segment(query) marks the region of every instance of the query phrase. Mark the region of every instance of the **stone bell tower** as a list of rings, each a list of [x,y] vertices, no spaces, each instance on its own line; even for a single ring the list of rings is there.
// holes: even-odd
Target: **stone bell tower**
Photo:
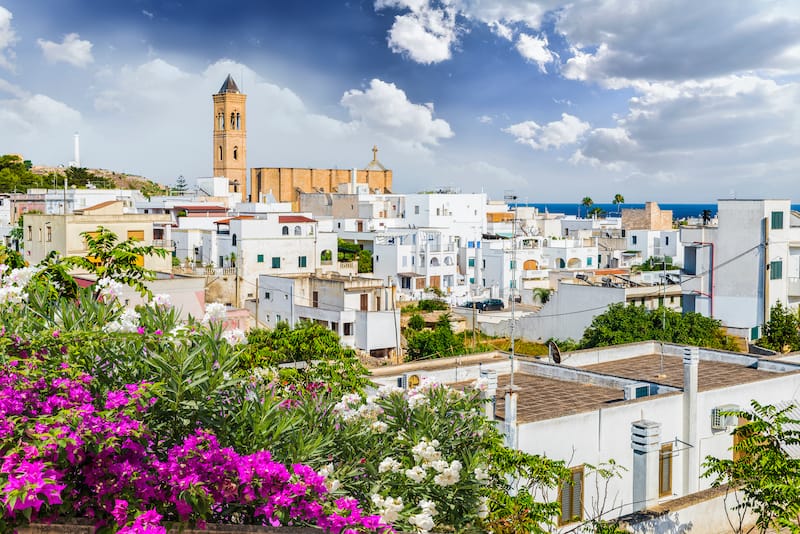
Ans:
[[[243,201],[247,201],[246,192],[246,180],[247,176],[246,157],[246,95],[241,93],[231,75],[229,73],[218,93],[213,95],[214,113],[213,146],[213,177],[226,177],[229,181],[229,191],[240,193]]]

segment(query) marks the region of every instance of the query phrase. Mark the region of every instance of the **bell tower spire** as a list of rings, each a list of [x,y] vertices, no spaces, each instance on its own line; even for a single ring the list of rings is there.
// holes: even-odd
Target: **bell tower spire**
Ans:
[[[241,193],[242,200],[246,200],[246,183],[247,179],[246,152],[246,95],[240,92],[238,87],[229,73],[218,93],[213,95],[214,118],[213,139],[213,177],[226,177],[229,181],[229,191]]]

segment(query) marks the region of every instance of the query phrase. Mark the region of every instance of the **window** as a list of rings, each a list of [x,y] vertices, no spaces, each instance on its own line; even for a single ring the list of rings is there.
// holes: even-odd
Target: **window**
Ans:
[[[271,300],[271,293],[269,292],[265,292],[265,297],[263,297],[267,300]]]
[[[234,160],[238,160],[238,147],[236,146],[234,146],[233,151],[233,158]]]
[[[313,291],[312,294],[312,307],[317,308],[319,307],[319,295],[318,291]]]
[[[343,335],[346,336],[352,336],[353,334],[353,323],[343,323]]]
[[[473,241],[468,241],[467,244],[467,248],[471,249],[474,248],[475,248],[475,242]]]
[[[586,261],[586,265],[588,266],[592,266],[593,258],[591,257],[587,257]]]
[[[509,269],[513,270],[514,268],[515,270],[515,263],[512,259],[512,261],[510,261]]]
[[[234,129],[235,127],[235,115],[232,111],[231,113],[230,118],[230,125],[231,129]]]
[[[272,257],[271,263],[272,269],[276,269],[280,268],[281,264],[281,258],[279,257]]]
[[[474,277],[470,277],[469,279],[469,283],[474,285],[475,281]]]
[[[240,115],[241,114],[237,112],[236,115],[236,128],[237,130],[241,129]]]
[[[289,227],[287,226],[283,226],[281,231],[282,233],[282,235],[289,235]]]
[[[475,258],[469,258],[468,261],[468,266],[470,267],[474,267],[475,265]]]
[[[776,261],[771,261],[769,266],[770,274],[770,280],[778,280],[782,279],[782,260]]]
[[[584,470],[583,466],[570,469],[570,478],[562,484],[559,490],[559,500],[561,508],[561,514],[558,521],[559,525],[563,525],[569,523],[583,520],[583,492]]]
[[[264,255],[262,254],[258,254],[257,257],[257,263],[263,263],[264,261]]]
[[[783,229],[783,211],[775,211],[771,213],[771,229]]]
[[[637,244],[637,237],[638,236],[634,235],[632,237],[631,235],[632,244],[635,245]]]
[[[51,242],[52,240],[52,227],[48,226],[46,226],[46,240],[47,242]]]
[[[368,303],[369,301],[368,294],[364,293],[360,295],[360,310],[363,311],[368,311]]]
[[[237,245],[237,236],[236,234],[232,234],[232,238],[231,239],[232,243],[231,243],[233,247],[236,247]]]
[[[673,448],[672,443],[662,444],[660,451],[659,464],[659,497],[672,496],[672,468]]]
[[[221,145],[218,148],[218,159],[221,161],[223,158],[223,149]]]
[[[414,208],[414,214],[418,215],[420,212],[419,205],[415,205]]]
[[[302,234],[302,230],[300,226],[299,225],[294,227],[294,235],[297,236],[301,236]]]
[[[333,322],[333,320],[330,324],[330,329],[338,334],[338,322]]]
[[[299,256],[298,259],[298,267],[303,268],[307,267],[307,257],[305,256]]]
[[[219,267],[222,268],[223,266],[224,261],[224,257],[223,256],[219,256]]]
[[[669,236],[666,236],[664,237],[665,241],[665,245],[669,245]]]

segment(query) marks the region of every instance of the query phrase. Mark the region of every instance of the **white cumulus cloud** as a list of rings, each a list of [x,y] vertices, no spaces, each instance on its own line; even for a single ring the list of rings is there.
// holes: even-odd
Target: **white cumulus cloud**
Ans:
[[[372,129],[414,146],[436,145],[442,139],[454,136],[449,124],[444,119],[434,118],[433,106],[429,104],[416,104],[410,101],[404,91],[392,84],[374,78],[366,90],[353,89],[345,92],[341,99],[341,104],[347,108],[353,120],[363,124]]]
[[[586,131],[590,129],[590,125],[576,117],[563,112],[560,120],[547,123],[543,126],[533,121],[527,121],[511,125],[503,131],[514,136],[517,142],[528,145],[537,150],[542,150],[552,148],[559,148],[563,146],[576,143]]]
[[[390,49],[395,52],[405,54],[413,61],[424,64],[438,63],[450,59],[451,55],[451,49],[457,38],[456,14],[455,10],[447,6],[441,7],[433,7],[425,0],[410,1],[404,0],[400,1],[380,0],[376,3],[376,10],[390,7],[410,9],[409,13],[396,16],[387,38]]]
[[[13,16],[11,12],[2,6],[0,6],[0,67],[8,68],[12,68],[12,63],[14,56],[12,48],[17,39],[15,32],[11,24]]]
[[[92,50],[93,44],[87,40],[81,40],[79,34],[75,33],[70,33],[65,35],[61,43],[38,39],[37,42],[42,51],[44,56],[47,61],[52,63],[61,62],[65,62],[77,67],[85,67],[94,61]]]
[[[546,35],[538,36],[529,35],[524,33],[519,36],[516,47],[520,54],[527,60],[537,64],[541,73],[547,73],[545,65],[554,61],[554,55],[548,48],[548,41]]]

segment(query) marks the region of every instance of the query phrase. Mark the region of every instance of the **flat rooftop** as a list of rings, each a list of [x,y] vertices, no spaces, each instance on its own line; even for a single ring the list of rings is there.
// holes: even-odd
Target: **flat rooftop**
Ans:
[[[578,369],[634,380],[659,384],[683,389],[683,361],[682,357],[670,355],[650,354],[625,359],[583,366]],[[701,359],[699,363],[698,374],[698,391],[705,391],[773,378],[784,373],[776,373],[742,365]]]

